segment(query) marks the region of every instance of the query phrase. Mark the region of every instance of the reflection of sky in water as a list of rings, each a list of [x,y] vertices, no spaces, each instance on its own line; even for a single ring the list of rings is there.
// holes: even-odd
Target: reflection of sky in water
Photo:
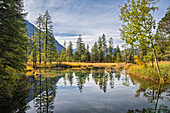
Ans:
[[[58,86],[56,98],[54,99],[55,101],[55,110],[53,111],[68,113],[72,112],[76,112],[76,111],[80,113],[81,112],[102,112],[100,113],[107,112],[112,112],[119,113],[123,111],[128,111],[128,109],[134,109],[142,107],[151,107],[151,105],[147,104],[147,100],[140,97],[138,98],[134,98],[134,94],[136,89],[137,91],[137,87],[131,87],[123,86],[121,82],[123,81],[121,81],[115,80],[115,86],[112,90],[109,86],[109,81],[106,83],[108,84],[106,93],[100,90],[99,86],[95,84],[95,83],[91,76],[90,77],[90,82],[86,81],[86,83],[81,94],[79,90],[78,91],[77,82],[74,76],[73,85],[70,87],[68,84],[65,88],[63,78],[59,80],[58,84],[56,85]]]
[[[56,85],[56,95],[54,99],[54,106],[55,106],[53,111],[56,113],[91,113],[95,112],[100,113],[122,113],[127,112],[130,108],[131,110],[147,108],[153,108],[154,110],[155,103],[148,103],[148,99],[143,96],[142,92],[139,97],[135,97],[136,92],[139,88],[139,84],[134,86],[129,77],[126,77],[122,72],[119,79],[114,76],[116,76],[113,72],[113,78],[114,86],[112,89],[110,86],[110,79],[108,74],[107,78],[106,87],[106,92],[104,93],[103,89],[100,89],[99,84],[99,82],[96,86],[96,84],[93,77],[92,78],[92,74],[89,74],[89,82],[87,78],[86,78],[85,82],[83,85],[82,91],[81,93],[78,87],[78,81],[79,83],[77,76],[76,77],[74,72],[73,75],[72,86],[70,83],[68,79],[60,78]],[[35,99],[29,103],[31,109],[28,110],[28,113],[30,113],[36,110],[33,105],[35,100]],[[169,105],[169,101],[167,101],[159,100],[158,104],[162,104]],[[128,81],[130,81],[127,83],[129,86],[122,85]],[[107,74],[109,73],[104,73]]]

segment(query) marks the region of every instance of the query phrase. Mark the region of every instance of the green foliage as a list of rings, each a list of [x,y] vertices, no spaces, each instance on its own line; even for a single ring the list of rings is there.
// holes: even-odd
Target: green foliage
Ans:
[[[73,47],[72,49],[73,45],[71,41],[70,41],[68,46],[67,49],[67,57],[68,57],[67,61],[72,61],[73,53]]]
[[[49,49],[48,51],[49,47],[49,43],[48,45],[49,41],[52,31],[53,26],[51,25],[52,23],[51,17],[47,9],[44,15],[43,16],[43,20],[44,24],[43,27],[44,25],[45,35],[45,40],[44,44],[45,50],[45,66],[47,64],[48,58],[49,57],[48,54]]]
[[[26,14],[23,13],[23,4],[22,0],[1,0],[0,7],[0,35],[1,33],[0,38],[0,68],[2,67],[4,68],[9,67],[19,71],[23,71],[25,68],[25,64],[27,61],[27,49],[29,45],[27,36],[26,35],[26,30],[25,20],[24,19]]]
[[[89,50],[89,46],[88,44],[84,54],[85,56],[85,62],[90,62],[90,54]]]
[[[170,23],[170,8],[169,6],[167,13],[165,15],[158,24],[158,26],[157,31],[155,36],[156,38],[156,43],[157,51],[159,51],[158,55],[160,56],[159,59],[164,60],[169,60],[170,58],[170,25],[169,27]]]
[[[149,66],[133,66],[129,68],[129,73],[133,75],[136,75],[142,78],[146,78],[156,81],[158,80],[158,76],[157,76],[158,74],[157,69],[154,65],[154,67],[151,65],[147,65]],[[161,74],[160,79],[161,82],[165,82],[169,83],[170,82],[170,78],[169,73],[170,75],[170,69],[169,71],[170,67],[170,64],[168,63],[163,63],[161,64],[160,62],[159,67],[160,65],[160,70]]]
[[[139,55],[135,55],[134,58],[135,58],[135,62],[139,65],[144,65],[144,62],[137,56]]]
[[[92,50],[91,61],[94,62],[98,62],[98,47],[97,42],[95,42],[93,48],[92,46]]]
[[[78,52],[78,57],[76,58],[79,58],[75,60],[80,61],[81,61],[81,56],[84,54],[85,50],[85,45],[82,40],[81,35],[79,35],[78,39],[76,43],[77,43],[77,48],[76,48]]]
[[[121,61],[119,52],[117,52],[117,54],[115,62],[119,64],[120,60]]]
[[[122,5],[120,8],[121,12],[120,19],[123,23],[122,25],[122,29],[120,29],[121,33],[121,39],[126,41],[126,43],[131,45],[133,51],[133,46],[135,45],[140,47],[141,48],[145,47],[145,48],[150,45],[153,50],[157,68],[158,74],[160,77],[160,73],[159,66],[158,66],[156,54],[153,42],[155,39],[154,35],[152,33],[156,26],[156,25],[155,21],[153,17],[153,12],[159,7],[156,7],[156,0],[131,0],[133,1],[128,1],[128,3],[125,3],[123,7]],[[134,52],[132,52],[133,54],[132,59],[134,55]],[[143,53],[146,55],[146,52]],[[133,59],[132,60],[133,62]]]

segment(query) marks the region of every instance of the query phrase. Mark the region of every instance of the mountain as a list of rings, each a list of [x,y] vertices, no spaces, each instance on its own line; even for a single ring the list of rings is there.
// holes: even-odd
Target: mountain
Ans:
[[[26,25],[27,32],[27,36],[31,38],[32,40],[34,35],[34,30],[35,26],[31,23],[27,21],[25,21]],[[56,45],[57,51],[62,51],[63,47],[60,43],[59,45],[59,43],[56,39]],[[32,44],[31,43],[31,45],[32,45]],[[31,48],[32,48],[32,47],[31,46]]]

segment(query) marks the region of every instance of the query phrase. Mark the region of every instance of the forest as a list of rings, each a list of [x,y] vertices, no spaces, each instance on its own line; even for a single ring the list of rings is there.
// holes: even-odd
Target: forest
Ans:
[[[103,32],[98,35],[93,44],[87,43],[83,33],[77,33],[76,38],[77,41],[63,39],[64,43],[61,52],[56,45],[57,40],[55,34],[53,19],[50,10],[45,9],[44,14],[37,15],[34,25],[33,36],[29,37],[27,33],[28,31],[26,22],[29,22],[26,18],[30,12],[25,12],[24,5],[24,1],[33,10],[37,9],[28,2],[36,4],[37,0],[0,0],[0,113],[48,113],[58,112],[61,113],[119,113],[123,112],[132,113],[159,113],[164,112],[170,113],[170,40],[170,6],[168,7],[164,16],[157,23],[154,14],[159,9],[157,0],[121,0],[121,2],[117,0],[108,0],[103,2],[103,0],[81,0],[70,0],[66,1],[62,0],[40,0],[38,6],[44,9],[47,4],[51,7],[57,2],[59,7],[54,6],[54,10],[60,11],[64,6],[64,11],[70,10],[67,6],[71,6],[71,11],[77,13],[79,8],[81,9],[86,4],[87,9],[93,8],[94,11],[98,6],[108,8],[111,4],[116,7],[118,4],[125,3],[119,6],[119,16],[121,27],[117,28],[120,32],[120,40],[124,42],[123,44],[118,44],[115,37],[111,37]],[[96,10],[101,14],[103,12]],[[104,22],[107,20],[101,20]],[[76,2],[79,7],[77,7]]]
[[[169,26],[170,18],[170,7],[168,8],[166,13],[159,23],[156,23],[154,19],[153,14],[158,8],[155,4],[157,3],[153,1],[142,1],[138,0],[125,3],[124,6],[120,6],[120,12],[121,10],[120,19],[122,22],[122,28],[120,28],[121,34],[121,38],[126,43],[120,46],[125,49],[121,50],[120,51],[120,47],[114,43],[114,37],[110,37],[108,42],[105,34],[104,34],[98,38],[92,47],[84,43],[80,33],[78,37],[76,44],[76,48],[73,50],[73,44],[70,40],[67,46],[65,40],[64,44],[63,51],[57,51],[55,44],[55,38],[53,34],[53,27],[51,17],[47,9],[44,15],[39,14],[39,16],[36,20],[36,26],[34,35],[32,39],[26,35],[25,21],[26,13],[23,13],[23,3],[21,0],[11,1],[6,0],[1,2],[0,25],[1,33],[0,42],[1,45],[0,50],[0,66],[1,74],[7,74],[10,72],[5,70],[18,71],[24,71],[27,65],[27,62],[32,62],[34,68],[35,66],[43,64],[45,67],[48,63],[57,62],[59,65],[63,62],[75,62],[98,63],[121,63],[119,62],[131,63],[141,65],[146,65],[146,63],[152,62],[153,67],[155,62],[159,77],[160,75],[160,70],[158,62],[163,61],[170,61],[170,42],[169,44],[170,36],[169,37],[170,30]]]

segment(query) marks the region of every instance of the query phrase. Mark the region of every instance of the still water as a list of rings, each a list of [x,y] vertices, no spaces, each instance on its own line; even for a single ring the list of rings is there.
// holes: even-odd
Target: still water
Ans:
[[[73,69],[61,70],[51,69],[45,70],[39,69],[34,72],[30,72],[26,73],[26,77],[21,75],[13,78],[5,78],[0,85],[0,112],[5,113],[15,112],[38,113],[126,113],[157,112],[161,112],[166,113],[170,112],[170,84],[157,84],[150,81],[143,80],[133,76],[129,76],[126,71],[118,71],[103,69]]]

